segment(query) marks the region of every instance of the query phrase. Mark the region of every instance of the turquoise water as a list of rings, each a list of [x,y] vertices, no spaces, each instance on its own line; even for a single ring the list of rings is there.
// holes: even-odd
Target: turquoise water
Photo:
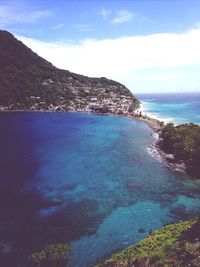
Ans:
[[[155,159],[149,152],[149,148],[154,140],[153,131],[144,123],[123,117],[70,113],[0,113],[0,141],[1,149],[0,154],[1,172],[0,203],[1,207],[0,228],[0,260],[4,262],[4,266],[17,266],[16,262],[20,263],[32,252],[49,243],[62,242],[70,243],[72,247],[72,253],[69,264],[74,267],[89,267],[111,253],[135,243],[148,235],[149,231],[157,229],[165,224],[192,217],[200,212],[200,183],[196,181],[191,181],[183,174],[173,172],[160,162]]]
[[[174,93],[152,94],[140,94],[136,96],[141,100],[142,108],[142,112],[148,114],[153,117],[157,118],[162,121],[175,123],[175,125],[180,124],[194,122],[192,123],[200,124],[200,93]]]

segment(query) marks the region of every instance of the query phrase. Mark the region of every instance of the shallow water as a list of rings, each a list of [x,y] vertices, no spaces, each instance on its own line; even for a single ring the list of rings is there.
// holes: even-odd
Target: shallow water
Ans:
[[[126,247],[137,242],[146,236],[150,230],[155,230],[167,223],[189,218],[198,213],[200,209],[200,184],[179,173],[174,173],[153,157],[148,151],[154,139],[153,132],[145,123],[122,117],[71,113],[0,113],[1,171],[0,203],[1,207],[0,228],[1,260],[14,266],[29,254],[48,243],[63,242],[71,243],[72,251],[70,262],[73,267],[79,267],[90,266],[112,252]]]

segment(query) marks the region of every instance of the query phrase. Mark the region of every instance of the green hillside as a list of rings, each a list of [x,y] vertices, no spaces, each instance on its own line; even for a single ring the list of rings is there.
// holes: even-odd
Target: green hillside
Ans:
[[[143,240],[137,244],[111,256],[110,258],[95,266],[98,267],[158,267],[180,267],[193,266],[200,267],[200,217],[199,219],[195,219],[165,226],[160,230],[156,231]]]
[[[129,112],[138,107],[139,102],[125,86],[117,82],[104,78],[91,78],[54,67],[51,63],[40,57],[11,34],[5,31],[0,31],[0,110],[46,110],[57,111],[61,110],[66,111],[87,111],[119,113]]]
[[[167,153],[173,154],[175,163],[184,164],[186,172],[196,178],[200,178],[200,126],[192,123],[175,126],[171,123],[169,123],[163,127],[160,134],[161,139],[159,144],[162,150]]]

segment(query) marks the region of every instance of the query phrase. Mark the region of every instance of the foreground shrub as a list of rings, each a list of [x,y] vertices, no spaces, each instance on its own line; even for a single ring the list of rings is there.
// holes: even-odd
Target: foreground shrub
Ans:
[[[65,244],[61,244],[55,243],[57,244],[51,244],[47,246],[42,250],[41,251],[37,251],[33,253],[29,256],[29,261],[31,265],[31,267],[65,267],[68,261],[70,253],[71,250],[69,245]]]

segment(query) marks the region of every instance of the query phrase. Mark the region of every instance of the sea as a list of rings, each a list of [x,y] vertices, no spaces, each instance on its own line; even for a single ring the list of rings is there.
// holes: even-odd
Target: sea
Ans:
[[[141,109],[142,113],[147,114],[152,117],[156,118],[167,123],[172,123],[176,125],[180,124],[191,123],[200,124],[200,92],[187,92],[183,93],[179,93],[145,94],[135,94],[140,99],[141,105]]]
[[[71,253],[68,266],[75,267],[91,267],[111,254],[134,244],[147,236],[150,232],[160,228],[166,224],[190,218],[200,213],[200,181],[191,179],[183,173],[173,171],[151,154],[149,149],[155,139],[153,130],[144,122],[124,117],[108,115],[99,115],[79,113],[50,113],[28,112],[1,112],[0,117],[0,246],[0,266],[9,267],[28,267],[27,260],[30,254],[41,249],[48,244],[59,243],[66,243],[71,245]],[[174,96],[164,95],[144,95],[139,98],[146,111],[159,118],[165,118],[176,123],[181,122],[190,122],[199,123],[198,117],[200,104],[200,94],[185,94],[185,98],[181,95]]]

